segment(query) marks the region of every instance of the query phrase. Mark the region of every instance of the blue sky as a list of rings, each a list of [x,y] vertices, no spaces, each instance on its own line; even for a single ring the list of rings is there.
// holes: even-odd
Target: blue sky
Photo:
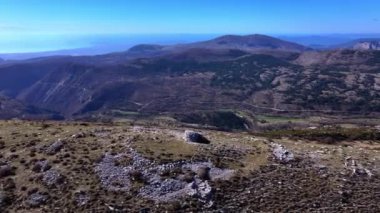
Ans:
[[[380,33],[380,0],[243,0],[0,0],[0,32],[4,34],[25,33],[61,34],[65,33],[72,34],[105,33],[132,33],[136,34],[157,33],[230,33],[244,34],[253,33],[281,34],[298,33],[310,34],[339,33]]]
[[[178,33],[193,34],[248,34],[257,33],[273,35],[286,34],[313,34],[380,33],[380,0],[374,0],[220,0],[0,0],[0,52],[19,51],[29,51],[37,48],[42,49],[70,48],[80,46],[84,46],[83,41],[73,38],[99,34],[174,34]]]

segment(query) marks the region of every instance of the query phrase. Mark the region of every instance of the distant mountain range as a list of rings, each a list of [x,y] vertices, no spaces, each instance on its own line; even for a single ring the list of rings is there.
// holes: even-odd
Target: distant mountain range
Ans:
[[[0,64],[0,93],[22,104],[59,113],[67,118],[78,118],[98,116],[138,116],[165,115],[180,120],[198,113],[212,113],[212,116],[202,116],[208,118],[223,115],[216,112],[227,110],[240,115],[258,112],[297,114],[308,113],[344,113],[367,114],[380,113],[380,51],[363,49],[314,51],[307,47],[297,44],[262,35],[237,36],[229,35],[206,41],[179,45],[137,45],[127,51],[95,56],[61,56],[31,59]]]
[[[88,47],[83,48],[66,49],[41,52],[7,53],[0,54],[0,58],[8,60],[24,60],[33,58],[55,56],[77,56],[100,55],[115,52],[121,52],[137,44],[152,44],[157,47],[173,46],[185,46],[189,43],[194,43],[194,41],[201,41],[210,40],[214,35],[185,35],[165,35],[157,36],[151,35],[131,36],[126,35],[124,36],[102,36],[86,38],[77,38],[81,41],[79,43],[83,42],[83,40],[87,40],[91,41]],[[300,44],[305,47],[320,50],[334,49],[360,39],[376,38],[380,38],[380,35],[376,34],[362,35],[339,34],[335,35],[277,35],[276,38],[287,42]],[[248,36],[236,36],[244,39],[248,39],[243,37],[253,37],[255,36],[260,37],[260,35],[250,35]],[[229,37],[234,37],[234,35],[229,36],[221,36],[221,39],[225,39]],[[259,42],[263,42],[265,36],[261,35],[264,38]],[[181,44],[181,43],[186,45],[173,45],[176,44]],[[147,47],[151,45],[141,45]],[[221,46],[219,44],[213,46]],[[199,43],[206,43],[204,42],[196,42]],[[203,47],[204,44],[199,44]],[[256,40],[260,40],[257,37]]]

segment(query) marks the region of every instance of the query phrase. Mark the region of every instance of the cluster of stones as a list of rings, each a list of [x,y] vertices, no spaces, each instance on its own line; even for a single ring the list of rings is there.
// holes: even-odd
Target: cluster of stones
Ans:
[[[127,153],[122,153],[117,155],[105,154],[102,160],[95,166],[95,171],[99,176],[101,182],[104,188],[111,191],[122,191],[129,192],[132,185],[132,181],[137,177],[144,180],[145,185],[139,189],[139,196],[161,202],[166,202],[175,200],[187,196],[195,197],[208,206],[212,206],[212,194],[213,190],[209,184],[209,180],[224,179],[228,179],[232,177],[234,172],[233,170],[222,169],[214,167],[211,162],[198,162],[194,163],[183,161],[159,165],[154,162],[144,158],[131,148]],[[122,158],[130,159],[130,164],[125,166],[114,164]],[[162,174],[175,173],[174,171],[182,171],[175,177],[169,177],[163,178]]]

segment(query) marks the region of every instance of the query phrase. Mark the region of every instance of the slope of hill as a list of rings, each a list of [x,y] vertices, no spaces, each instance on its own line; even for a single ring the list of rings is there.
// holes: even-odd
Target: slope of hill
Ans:
[[[63,117],[56,113],[46,110],[42,110],[32,106],[27,106],[22,103],[19,101],[0,95],[0,119],[9,119],[13,118],[26,119],[51,119],[55,120],[59,119],[63,119]]]

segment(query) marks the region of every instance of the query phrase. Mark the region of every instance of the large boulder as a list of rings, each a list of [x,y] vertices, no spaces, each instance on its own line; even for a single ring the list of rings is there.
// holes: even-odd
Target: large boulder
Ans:
[[[193,131],[186,130],[184,135],[184,139],[188,142],[195,143],[208,144],[211,142],[208,139],[201,134]]]

